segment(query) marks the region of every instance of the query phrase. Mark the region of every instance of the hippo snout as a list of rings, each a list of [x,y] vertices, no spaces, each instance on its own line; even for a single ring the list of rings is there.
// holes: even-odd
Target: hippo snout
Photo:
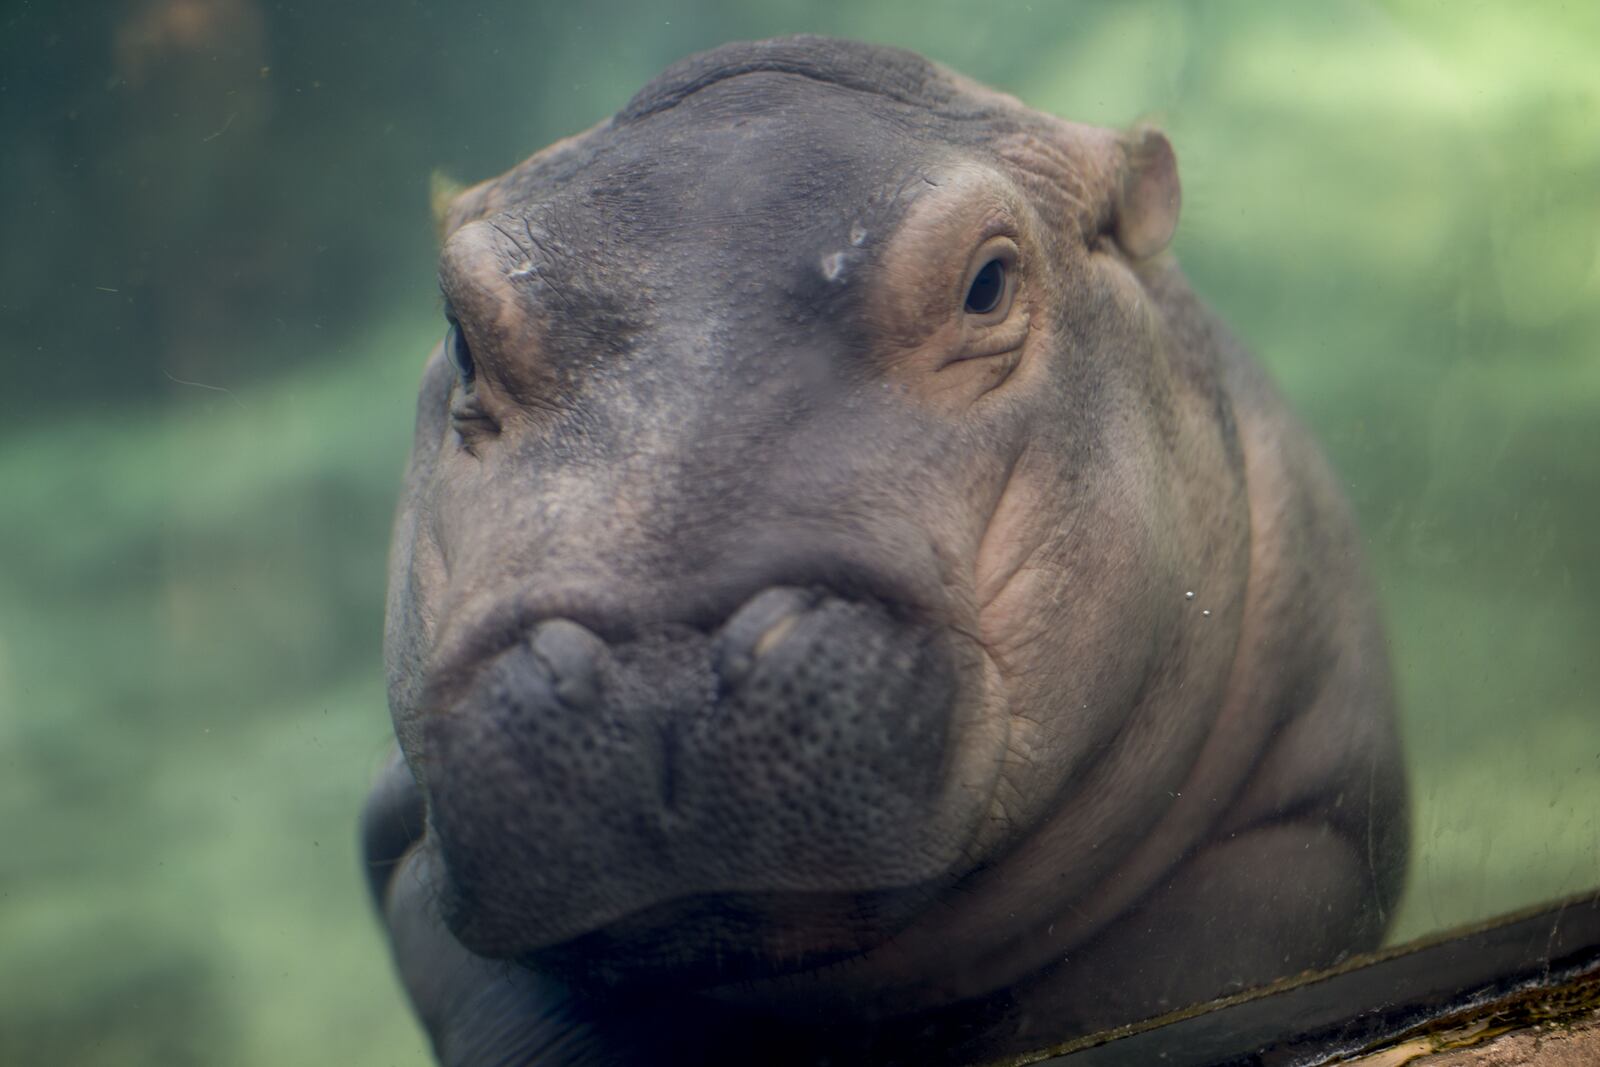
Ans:
[[[901,619],[882,604],[813,588],[783,587],[761,590],[709,631],[678,623],[634,629],[627,639],[609,641],[569,618],[539,619],[510,645],[480,661],[426,722],[430,823],[448,874],[445,909],[457,937],[485,956],[525,957],[625,923],[681,929],[691,914],[718,915],[728,931],[699,939],[711,956],[750,942],[734,920],[774,895],[816,897],[812,904],[781,909],[796,916],[836,907],[825,899],[889,893],[938,879],[959,854],[968,829],[941,817],[953,713],[961,694],[950,635],[938,625]],[[808,944],[790,952],[795,958],[863,949],[849,922],[820,924],[836,933],[817,940],[813,921]]]

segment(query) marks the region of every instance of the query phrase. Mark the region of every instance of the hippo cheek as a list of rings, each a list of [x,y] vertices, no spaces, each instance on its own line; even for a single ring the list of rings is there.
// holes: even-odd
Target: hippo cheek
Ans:
[[[756,595],[714,632],[664,625],[611,644],[569,620],[548,620],[481,663],[426,724],[431,822],[448,874],[444,911],[457,937],[481,955],[563,961],[614,978],[658,972],[716,981],[743,974],[779,973],[864,949],[906,923],[951,874],[982,818],[981,806],[949,781],[950,741],[961,714],[977,697],[944,628],[896,619],[880,605],[782,587]]]

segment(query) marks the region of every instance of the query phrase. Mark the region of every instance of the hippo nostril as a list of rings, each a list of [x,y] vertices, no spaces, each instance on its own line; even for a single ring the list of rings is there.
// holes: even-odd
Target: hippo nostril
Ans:
[[[564,705],[575,710],[585,710],[595,705],[599,698],[599,662],[607,648],[598,636],[576,623],[561,618],[542,622],[534,631],[529,642],[534,654],[550,671],[554,693]]]
[[[777,646],[795,624],[799,615],[815,606],[820,598],[815,592],[789,587],[778,587],[763,591],[734,613],[717,638],[716,667],[725,685],[737,685],[747,676],[757,660]]]

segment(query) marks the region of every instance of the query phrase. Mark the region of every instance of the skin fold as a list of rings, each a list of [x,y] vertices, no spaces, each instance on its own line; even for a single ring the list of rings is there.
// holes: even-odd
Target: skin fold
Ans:
[[[1168,252],[1181,198],[1173,149],[1157,131],[1108,131],[1055,119],[905,51],[803,36],[726,46],[670,67],[614,117],[457,196],[445,215],[440,274],[449,330],[423,372],[415,439],[392,544],[385,656],[398,749],[362,816],[366,863],[403,982],[443,1064],[966,1062],[1041,1046],[1321,965],[1378,944],[1402,884],[1407,806],[1384,642],[1349,512],[1319,451],[1248,354],[1192,293]]]

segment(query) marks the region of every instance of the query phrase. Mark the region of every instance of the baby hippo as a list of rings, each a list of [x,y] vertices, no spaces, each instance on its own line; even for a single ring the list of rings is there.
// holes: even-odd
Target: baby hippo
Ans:
[[[610,119],[457,196],[446,212],[440,274],[447,330],[426,368],[392,552],[386,638],[390,706],[401,754],[377,785],[363,821],[367,861],[404,984],[444,1064],[960,1063],[1031,1049],[1313,968],[1378,944],[1402,883],[1408,817],[1385,645],[1348,510],[1319,451],[1238,342],[1197,300],[1167,252],[1180,210],[1174,151],[1157,131],[1114,132],[1052,118],[903,50],[799,36],[720,48],[673,65]]]

